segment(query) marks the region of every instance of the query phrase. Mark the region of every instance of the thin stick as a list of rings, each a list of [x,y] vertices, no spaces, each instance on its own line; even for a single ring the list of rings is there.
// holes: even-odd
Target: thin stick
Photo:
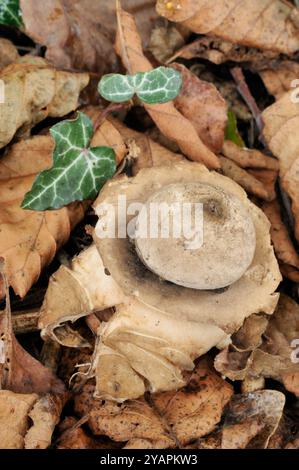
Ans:
[[[38,325],[38,321],[40,314],[39,310],[31,310],[33,311],[20,312],[12,314],[12,322],[13,328],[15,335],[20,335],[34,332],[39,331]]]
[[[255,100],[250,91],[245,79],[242,69],[239,67],[235,67],[230,71],[237,85],[237,88],[240,94],[248,106],[255,120],[260,134],[262,134],[263,129],[264,125],[262,118],[261,112]]]

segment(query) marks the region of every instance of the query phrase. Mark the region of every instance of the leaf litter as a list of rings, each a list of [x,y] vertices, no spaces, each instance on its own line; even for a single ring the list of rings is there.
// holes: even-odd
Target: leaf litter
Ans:
[[[298,448],[298,414],[292,404],[299,394],[298,341],[299,226],[297,102],[299,33],[298,9],[291,3],[280,0],[215,2],[185,0],[165,1],[124,0],[120,2],[52,0],[41,2],[10,0],[5,11],[0,0],[0,22],[21,29],[36,45],[27,56],[10,32],[0,39],[0,78],[5,86],[5,101],[0,103],[0,253],[1,263],[0,290],[0,444],[7,449],[33,449],[55,447],[62,449],[174,449],[232,449]],[[108,271],[106,254],[91,241],[96,218],[90,204],[110,186],[117,189],[121,172],[140,180],[143,174],[162,175],[166,182],[176,167],[192,172],[187,160],[192,160],[201,179],[207,169],[241,198],[246,197],[259,224],[259,252],[268,253],[268,261],[262,260],[245,273],[245,282],[202,296],[187,314],[177,298],[171,307],[169,322],[182,333],[174,346],[162,329],[154,330],[153,318],[165,321],[161,313],[132,300],[123,283]],[[79,128],[73,129],[79,155],[102,149],[97,157],[99,165],[86,179],[80,166],[83,191],[78,193],[79,181],[75,174],[74,190],[65,204],[41,201],[36,207],[27,198],[45,175],[52,179],[60,144],[56,132],[84,120],[90,132],[78,142]],[[153,104],[129,76],[155,77],[156,66],[164,66],[168,75],[179,73],[182,83],[179,95],[171,102]],[[267,283],[279,288],[260,307],[245,315],[238,302],[230,302],[229,325],[223,320],[223,301],[236,287]],[[118,74],[117,89],[125,85],[126,101],[113,106],[91,97],[93,81],[99,82],[104,74]],[[38,325],[44,345],[41,349],[36,320],[30,326],[19,330],[17,319],[24,314],[13,309],[18,297],[30,305],[33,285],[43,302]],[[220,324],[222,340],[200,349],[190,333],[184,333],[192,325],[193,331],[210,332]],[[116,384],[126,392],[123,400],[113,400],[118,395],[100,396],[106,382]],[[109,165],[103,173],[103,148],[109,149]],[[143,373],[151,384],[159,383],[157,390],[144,387]],[[55,197],[65,192],[64,184],[55,186]],[[219,301],[216,319],[210,306]],[[161,382],[158,373],[160,366],[167,373]],[[90,182],[98,175],[100,180],[93,188]],[[174,377],[175,386],[168,384],[166,377]],[[101,187],[107,178],[112,179],[101,192]],[[205,312],[198,323],[197,312]],[[49,285],[45,297],[42,285]],[[73,162],[74,155],[63,149]],[[136,349],[142,360],[136,362]],[[135,322],[143,318],[142,328]],[[148,370],[142,363],[147,357]]]

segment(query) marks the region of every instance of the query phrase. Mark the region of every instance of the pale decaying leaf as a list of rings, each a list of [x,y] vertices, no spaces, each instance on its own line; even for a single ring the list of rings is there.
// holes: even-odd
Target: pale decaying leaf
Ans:
[[[263,334],[263,341],[260,345],[256,345],[253,352],[249,350],[245,351],[239,350],[235,347],[224,350],[217,356],[215,363],[216,369],[224,375],[232,379],[242,380],[249,377],[270,377],[283,383],[286,389],[299,396],[299,370],[298,359],[296,359],[296,347],[293,343],[294,340],[298,340],[299,334],[298,329],[299,307],[296,302],[284,295],[281,295],[278,306],[274,314],[270,319],[267,328]]]
[[[5,99],[4,103],[0,104],[1,109],[0,122],[0,148],[2,148],[12,140],[16,132],[23,133],[29,130],[36,124],[48,117],[62,117],[75,110],[78,106],[78,101],[80,93],[88,84],[89,78],[88,74],[74,74],[67,72],[58,71],[51,67],[47,62],[39,57],[37,63],[34,58],[10,65],[0,72],[0,79],[3,81],[5,89]]]
[[[291,199],[293,212],[295,220],[295,235],[298,241],[299,239],[299,144],[297,136],[299,121],[299,109],[298,98],[294,97],[294,90],[284,94],[282,98],[265,110],[262,115],[265,126],[263,132],[264,137],[268,146],[274,155],[279,159],[280,165],[280,176],[282,186]]]
[[[34,0],[21,0],[22,15],[25,26],[26,32],[34,41],[47,47],[46,58],[58,68],[94,71],[100,74],[113,72],[117,71],[118,63],[113,47],[116,29],[115,2],[104,0],[45,0],[41,3]],[[154,6],[155,0],[123,0],[123,7],[129,9],[136,19],[143,36],[144,46],[148,45],[152,26],[157,16]]]
[[[19,57],[18,51],[12,42],[6,39],[2,38],[0,38],[0,70],[4,68],[10,64],[16,61]]]
[[[224,425],[222,430],[221,443],[221,449],[260,449],[267,448],[270,439],[277,428],[283,412],[285,401],[285,395],[280,392],[272,390],[264,390],[242,395],[235,395],[230,402],[225,415]]]
[[[0,162],[0,220],[1,224],[0,241],[0,256],[4,258],[6,263],[6,272],[9,283],[17,294],[24,297],[30,288],[37,280],[43,268],[51,262],[58,248],[68,240],[71,230],[84,216],[86,205],[81,203],[75,203],[58,211],[41,212],[25,211],[20,206],[26,192],[30,190],[37,173],[52,166],[52,160],[53,142],[50,136],[38,136],[31,139],[22,141],[12,146]]]
[[[0,390],[0,440],[2,449],[46,449],[51,444],[52,434],[56,425],[59,421],[62,405],[60,401],[52,395],[47,395],[40,397],[36,393],[26,394],[19,394],[4,390]]]
[[[289,92],[293,88],[292,84],[294,80],[298,80],[299,74],[299,65],[297,62],[287,61],[281,61],[275,67],[266,69],[260,72],[260,75],[269,93],[269,94],[273,95],[276,99],[280,99],[284,93]],[[298,83],[294,82],[296,87]]]
[[[172,2],[165,0],[157,0],[157,12],[171,21],[180,22],[192,31],[201,34],[212,35],[231,42],[251,47],[273,51],[277,53],[292,54],[299,49],[298,16],[298,10],[293,5],[282,0],[240,0],[218,0],[211,2],[204,0],[176,0]]]
[[[188,379],[186,387],[176,392],[166,392],[151,396],[149,403],[143,399],[125,402],[121,406],[109,401],[101,401],[93,399],[94,385],[86,385],[81,394],[75,398],[75,409],[79,416],[89,415],[88,424],[94,435],[105,435],[114,441],[126,443],[125,448],[172,448],[177,446],[181,447],[213,431],[220,420],[224,408],[229,401],[233,392],[232,387],[213,372],[206,361],[202,360]]]
[[[275,252],[279,261],[283,266],[283,274],[287,277],[292,276],[291,280],[297,271],[299,277],[299,256],[291,240],[288,230],[281,217],[280,207],[277,201],[271,201],[273,202],[263,204],[263,210],[271,222],[271,230],[270,230],[272,242],[274,246]],[[292,270],[286,269],[287,265],[293,268]]]
[[[224,140],[225,129],[227,124],[227,106],[225,101],[215,86],[211,83],[206,82],[200,79],[183,65],[176,63],[171,65],[182,74],[183,82],[183,86],[178,96],[175,100],[175,106],[194,126],[203,143],[213,151],[217,153],[221,150]]]
[[[163,134],[171,140],[175,140],[184,154],[192,160],[204,162],[209,168],[219,168],[219,162],[215,154],[206,147],[199,136],[193,124],[176,109],[173,102],[167,102],[169,103],[150,105],[145,104],[145,108]],[[134,74],[140,72],[146,72],[152,70],[152,65],[143,54],[141,41],[134,18],[133,16],[123,10],[119,7],[117,11],[118,17],[118,29],[116,49],[121,58],[123,63],[129,74]]]

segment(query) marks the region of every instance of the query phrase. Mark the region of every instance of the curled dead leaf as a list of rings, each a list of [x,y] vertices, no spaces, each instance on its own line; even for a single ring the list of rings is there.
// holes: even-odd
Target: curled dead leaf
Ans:
[[[182,74],[183,84],[179,95],[175,100],[175,105],[179,112],[185,116],[193,125],[204,144],[213,151],[217,153],[221,150],[224,142],[224,138],[227,121],[227,106],[225,101],[215,86],[211,83],[203,81],[181,64],[175,63],[171,65]]]
[[[62,117],[75,110],[78,106],[78,101],[80,93],[87,85],[89,81],[89,74],[74,74],[67,72],[58,71],[51,67],[47,62],[39,58],[38,63],[25,62],[16,63],[8,66],[0,72],[0,79],[3,81],[5,89],[5,101],[1,105],[0,128],[0,148],[2,148],[10,142],[16,133],[24,133],[29,130],[36,124],[48,117]]]
[[[39,397],[36,393],[28,394],[20,394],[5,390],[0,390],[0,440],[2,449],[46,449],[51,443],[52,436],[55,426],[59,421],[62,408],[62,402],[60,398],[50,395]]]

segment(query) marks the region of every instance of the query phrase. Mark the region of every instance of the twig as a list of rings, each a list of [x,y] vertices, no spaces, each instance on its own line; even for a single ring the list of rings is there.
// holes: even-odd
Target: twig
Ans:
[[[13,328],[15,335],[19,335],[24,334],[35,332],[39,330],[38,325],[38,321],[40,314],[39,310],[35,310],[27,312],[29,311],[23,312],[13,313],[12,318],[12,322]]]
[[[237,85],[237,88],[240,94],[248,106],[255,120],[258,129],[261,137],[264,125],[262,118],[261,112],[246,82],[242,69],[239,67],[235,67],[230,71]]]

